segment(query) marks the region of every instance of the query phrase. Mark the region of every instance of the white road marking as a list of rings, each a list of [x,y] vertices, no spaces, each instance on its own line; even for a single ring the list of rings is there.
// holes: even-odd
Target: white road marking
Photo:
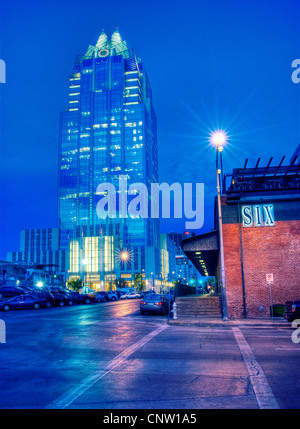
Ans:
[[[260,409],[278,409],[280,408],[275,398],[267,380],[263,370],[255,358],[250,347],[239,328],[233,326],[232,329],[234,334],[247,369],[252,386]]]
[[[67,407],[96,383],[111,371],[122,363],[131,355],[168,327],[167,324],[159,327],[153,331],[131,346],[126,349],[109,362],[101,369],[97,371],[92,375],[85,378],[77,385],[70,389],[47,406],[44,408],[49,409],[63,409]]]

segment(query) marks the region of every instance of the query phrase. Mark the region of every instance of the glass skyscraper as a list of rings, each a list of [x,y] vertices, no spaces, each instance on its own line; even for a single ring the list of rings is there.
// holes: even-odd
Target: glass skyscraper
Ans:
[[[96,211],[97,202],[106,194],[97,193],[97,186],[102,183],[111,183],[119,190],[119,175],[126,177],[128,186],[139,181],[146,185],[149,191],[149,208],[151,199],[150,184],[158,181],[157,133],[156,118],[152,103],[152,95],[148,77],[142,62],[122,39],[117,29],[109,40],[106,34],[102,32],[95,46],[90,46],[85,54],[77,57],[69,81],[69,101],[66,110],[60,115],[59,185],[58,224],[60,230],[60,247],[70,251],[70,275],[81,275],[89,285],[107,287],[110,281],[121,277],[131,279],[135,273],[142,273],[147,278],[152,278],[160,271],[159,234],[159,219],[131,217],[122,218],[118,212],[115,218],[108,217],[104,220],[99,218]],[[119,254],[128,255],[123,261]],[[135,196],[128,196],[128,201]]]
[[[92,289],[106,290],[116,286],[138,286],[146,284],[148,290],[152,285],[159,291],[171,277],[173,252],[165,239],[160,240],[159,218],[151,218],[151,207],[157,198],[151,195],[151,184],[158,182],[157,126],[152,101],[152,93],[147,74],[142,62],[122,39],[117,29],[109,39],[103,31],[95,46],[89,46],[86,53],[77,57],[69,79],[69,94],[67,108],[60,114],[59,151],[58,220],[56,228],[37,228],[21,231],[21,251],[8,253],[8,260],[41,265],[68,278],[79,278]],[[107,191],[99,186],[105,184],[114,185],[116,192],[116,213],[111,211],[107,217],[100,216],[97,207],[107,196]],[[142,188],[147,190],[147,204],[137,203]],[[127,211],[127,205],[134,202],[136,207],[135,213]],[[119,180],[128,191],[125,196]],[[147,205],[148,217],[144,216]],[[142,209],[143,217],[138,214]]]

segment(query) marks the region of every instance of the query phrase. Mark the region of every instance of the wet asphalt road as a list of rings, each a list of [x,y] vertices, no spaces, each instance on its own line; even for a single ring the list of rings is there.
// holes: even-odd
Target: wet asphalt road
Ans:
[[[292,328],[262,328],[240,327],[240,331],[251,354],[250,364],[259,370],[252,375],[242,354],[232,328],[210,328],[167,326],[168,316],[147,315],[139,316],[139,301],[131,300],[113,303],[97,304],[39,310],[16,311],[8,313],[1,313],[0,317],[6,322],[7,333],[6,344],[0,344],[1,367],[0,374],[0,408],[47,408],[152,409],[171,408],[175,409],[212,408],[257,408],[261,406],[260,396],[268,401],[271,397],[282,408],[300,408],[300,381],[299,370],[300,346],[291,341]],[[252,384],[251,377],[259,381]],[[260,392],[254,391],[258,384]]]

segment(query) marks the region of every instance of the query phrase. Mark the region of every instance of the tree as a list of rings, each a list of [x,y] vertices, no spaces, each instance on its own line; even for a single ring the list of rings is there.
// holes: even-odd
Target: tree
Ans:
[[[126,283],[125,279],[121,278],[120,278],[116,280],[114,280],[114,283],[115,287],[121,289],[126,287]]]
[[[140,291],[145,290],[145,280],[143,278],[141,273],[135,273],[134,276],[134,285],[136,290]]]
[[[210,277],[209,281],[209,285],[214,286],[215,282],[215,278],[214,277]]]
[[[82,286],[82,281],[79,279],[71,279],[67,281],[69,288],[72,289],[72,290],[77,292]]]

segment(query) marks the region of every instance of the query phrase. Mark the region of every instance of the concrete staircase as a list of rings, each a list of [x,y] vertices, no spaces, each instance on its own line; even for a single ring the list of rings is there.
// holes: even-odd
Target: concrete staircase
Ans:
[[[216,318],[220,318],[222,313],[221,312],[221,308],[220,297],[217,295],[208,295],[210,294],[201,296],[197,295],[190,295],[176,298],[177,313],[178,319],[185,318],[205,318],[209,317]]]

